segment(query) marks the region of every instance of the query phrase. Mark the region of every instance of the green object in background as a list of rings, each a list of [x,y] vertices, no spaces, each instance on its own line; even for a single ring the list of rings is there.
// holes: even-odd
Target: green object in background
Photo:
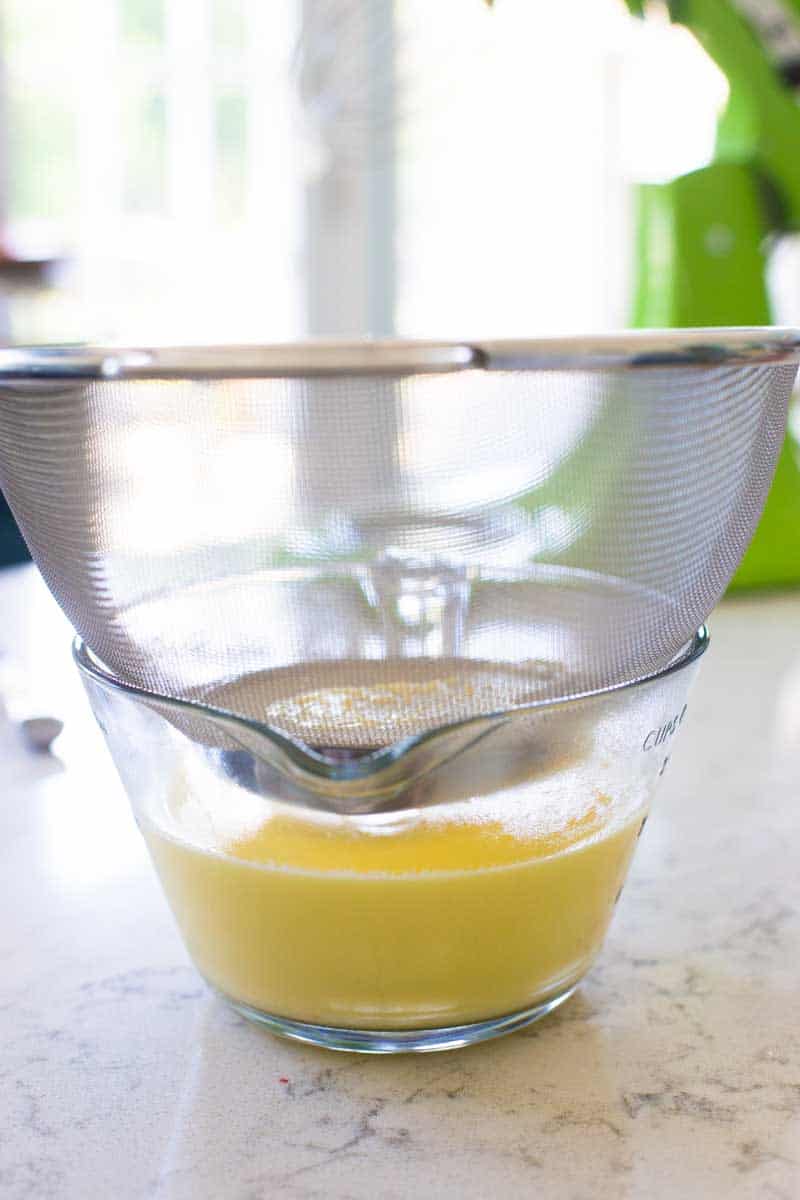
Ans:
[[[757,176],[748,167],[734,163],[717,163],[663,185],[650,185],[639,188],[638,239],[637,256],[639,275],[634,305],[634,323],[643,327],[710,325],[769,325],[771,317],[766,287],[764,244],[769,231],[761,187]],[[733,582],[734,588],[800,582],[800,477],[791,441],[787,438],[760,526]]]
[[[646,185],[638,188],[638,285],[634,303],[634,320],[637,326],[760,325],[770,324],[770,311],[766,289],[764,243],[770,230],[764,215],[757,178],[749,168],[735,163],[717,163],[662,185]]]
[[[800,0],[669,0],[671,19],[686,26],[726,75],[730,88],[729,101],[719,123],[715,160],[711,165],[661,185],[645,185],[638,192],[637,280],[632,321],[639,327],[697,327],[719,325],[768,325],[773,321],[767,292],[765,247],[770,234],[800,230],[800,109],[796,99],[800,83]],[[800,473],[790,437],[785,443],[761,523],[732,585],[738,587],[800,583]],[[643,16],[644,0],[628,0],[629,9]]]

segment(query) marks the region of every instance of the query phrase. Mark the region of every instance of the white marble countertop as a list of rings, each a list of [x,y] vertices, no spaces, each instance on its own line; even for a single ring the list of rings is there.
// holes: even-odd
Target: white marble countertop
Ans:
[[[69,660],[67,631],[30,567],[0,574],[0,677],[7,692],[26,681],[35,693],[27,701],[66,717],[56,757],[26,751],[14,724],[0,717],[0,1188],[3,1200],[139,1200],[265,1200],[277,1197],[335,1200],[536,1196],[570,1200],[685,1197],[798,1200],[800,1178],[800,594],[726,603],[712,621],[712,640],[685,726],[600,960],[576,995],[557,1013],[522,1033],[464,1051],[387,1059],[337,1055],[279,1041],[240,1019],[206,991],[187,960]]]

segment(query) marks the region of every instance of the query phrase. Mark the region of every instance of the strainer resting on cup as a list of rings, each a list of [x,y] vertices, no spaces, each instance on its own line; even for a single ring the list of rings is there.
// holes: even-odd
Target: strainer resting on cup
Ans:
[[[126,684],[197,705],[172,716],[200,742],[290,757],[302,783],[357,773],[352,760],[427,732],[536,702],[572,697],[639,679],[661,668],[684,648],[725,589],[756,526],[781,442],[798,355],[798,335],[786,330],[690,331],[583,340],[465,344],[366,343],[175,350],[14,349],[0,352],[0,482],[48,585],[93,655]],[[223,727],[211,710],[224,710],[255,724]]]
[[[453,1047],[523,1025],[569,996],[599,947],[658,780],[686,715],[686,693],[707,640],[701,625],[729,581],[757,523],[783,437],[800,342],[791,330],[738,330],[522,343],[440,344],[378,343],[174,350],[0,350],[0,481],[41,571],[78,633],[76,660],[187,943],[202,973],[240,1009],[282,1033],[333,1047],[380,1051]]]

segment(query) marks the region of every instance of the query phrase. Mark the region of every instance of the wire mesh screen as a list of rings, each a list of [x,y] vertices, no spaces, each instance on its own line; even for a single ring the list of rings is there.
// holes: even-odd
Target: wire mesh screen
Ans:
[[[384,744],[435,723],[621,683],[660,669],[679,652],[722,594],[756,526],[782,440],[795,364],[644,367],[631,370],[460,371],[454,374],[8,383],[0,388],[0,480],[41,572],[75,627],[97,656],[124,681],[167,695],[211,701],[321,745]]]

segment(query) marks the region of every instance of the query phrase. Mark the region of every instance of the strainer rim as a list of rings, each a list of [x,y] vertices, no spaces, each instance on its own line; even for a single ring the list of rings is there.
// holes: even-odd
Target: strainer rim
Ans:
[[[699,368],[800,362],[800,329],[788,327],[712,327],[695,329],[641,330],[585,336],[451,341],[419,341],[404,339],[311,340],[270,344],[158,346],[34,345],[0,348],[0,383],[26,381],[202,379],[402,376],[463,371],[567,371],[637,370],[652,368]]]

